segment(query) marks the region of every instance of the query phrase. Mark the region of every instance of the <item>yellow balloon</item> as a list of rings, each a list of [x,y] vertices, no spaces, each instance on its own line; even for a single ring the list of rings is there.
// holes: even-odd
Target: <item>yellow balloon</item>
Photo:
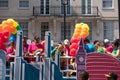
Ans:
[[[18,25],[18,23],[16,22],[14,22],[13,26],[16,28]]]
[[[8,23],[13,22],[13,26],[16,28],[18,25],[18,24],[14,19],[10,18],[8,19],[7,20]]]
[[[89,32],[89,26],[87,24],[83,24],[82,27],[82,29],[87,29]]]
[[[10,18],[6,20],[8,21],[6,22],[12,22],[10,21],[15,22],[15,20],[11,18]]]
[[[82,25],[80,24],[76,24],[75,27],[75,29],[77,29],[81,30],[82,29]]]

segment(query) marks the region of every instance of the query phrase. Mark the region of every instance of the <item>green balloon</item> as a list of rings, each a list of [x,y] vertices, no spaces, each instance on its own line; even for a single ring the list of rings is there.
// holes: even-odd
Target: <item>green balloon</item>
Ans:
[[[82,22],[79,24],[84,25],[84,23]]]
[[[21,30],[21,28],[19,24],[16,28],[17,30]]]

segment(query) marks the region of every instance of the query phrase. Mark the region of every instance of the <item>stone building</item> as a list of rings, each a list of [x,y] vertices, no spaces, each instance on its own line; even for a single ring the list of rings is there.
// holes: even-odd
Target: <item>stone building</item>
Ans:
[[[97,39],[102,41],[106,38],[112,41],[113,40],[119,37],[118,17],[118,0],[67,0],[67,3],[64,3],[65,0],[0,0],[0,19],[1,23],[4,19],[12,18],[19,22],[23,30],[24,35],[26,35],[30,38],[32,39],[34,35],[39,35],[42,41],[44,39],[45,31],[51,31],[52,36],[51,37],[53,41],[59,41],[64,40],[64,31],[66,35],[67,40],[71,38],[74,31],[75,24],[78,23],[82,22],[87,23],[90,27],[90,33],[88,37],[91,41],[93,41]],[[64,20],[66,24],[64,28]],[[65,14],[64,11],[64,7],[65,9]]]

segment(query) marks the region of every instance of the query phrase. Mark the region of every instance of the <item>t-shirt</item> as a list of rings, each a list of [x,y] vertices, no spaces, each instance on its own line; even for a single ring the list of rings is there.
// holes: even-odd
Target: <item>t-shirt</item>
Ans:
[[[112,53],[113,49],[113,47],[111,45],[107,47],[106,50],[108,52]]]
[[[44,52],[44,46],[41,44],[40,43],[36,45],[35,43],[31,43],[28,47],[28,52],[31,53],[32,53],[39,49],[43,49],[42,50],[41,54],[42,53]]]
[[[95,50],[95,46],[92,44],[88,43],[84,45],[84,47],[87,53],[94,52]]]

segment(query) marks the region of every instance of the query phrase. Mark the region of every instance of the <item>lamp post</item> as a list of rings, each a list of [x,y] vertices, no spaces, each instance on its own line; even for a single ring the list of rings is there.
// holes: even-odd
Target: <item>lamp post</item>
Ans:
[[[63,3],[64,11],[64,39],[66,39],[66,6],[68,3],[68,1],[67,0],[63,0],[62,5]]]
[[[120,37],[120,0],[118,0],[118,19],[119,31],[119,39]]]

